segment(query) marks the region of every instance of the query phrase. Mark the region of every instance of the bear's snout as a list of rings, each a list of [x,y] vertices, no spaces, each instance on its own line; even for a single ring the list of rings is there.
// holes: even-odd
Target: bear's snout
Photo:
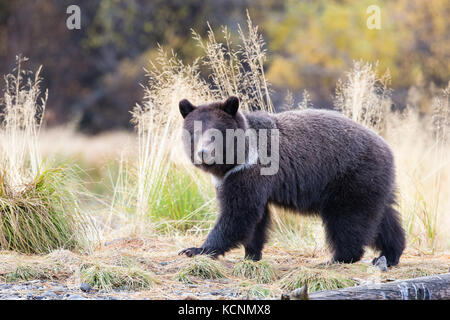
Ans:
[[[206,159],[208,154],[208,151],[205,149],[201,149],[197,154],[200,159]]]
[[[211,164],[215,162],[215,152],[214,145],[212,142],[210,145],[204,146],[199,147],[196,153],[196,157],[198,162],[200,163],[207,164]]]

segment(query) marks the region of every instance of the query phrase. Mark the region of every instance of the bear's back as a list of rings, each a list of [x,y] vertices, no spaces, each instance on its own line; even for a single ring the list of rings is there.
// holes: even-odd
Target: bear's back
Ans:
[[[393,163],[392,155],[389,147],[383,139],[373,131],[355,122],[336,111],[307,109],[299,111],[288,111],[269,116],[274,120],[279,133],[279,142],[280,168],[274,182],[274,198],[281,203],[293,203],[299,209],[313,209],[321,203],[324,190],[334,183],[340,183],[343,177],[354,176],[355,172],[361,173],[371,179],[379,176],[387,187],[391,184]],[[308,202],[301,206],[301,201],[296,200],[300,195],[307,196],[302,198]]]
[[[384,153],[390,153],[389,145],[376,133],[370,129],[350,119],[336,111],[328,110],[307,109],[296,111],[288,111],[272,115],[280,132],[280,137],[288,144],[300,144],[308,151],[312,154],[319,153],[322,157],[333,152],[346,154],[350,153],[354,155],[367,152],[369,148]],[[284,144],[280,139],[280,145]]]

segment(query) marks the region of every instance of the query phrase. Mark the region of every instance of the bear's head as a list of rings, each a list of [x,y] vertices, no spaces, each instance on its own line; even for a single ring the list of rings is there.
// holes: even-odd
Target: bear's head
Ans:
[[[219,177],[223,176],[226,172],[242,162],[239,157],[239,146],[237,134],[245,132],[247,124],[245,118],[239,110],[239,98],[232,96],[224,101],[195,106],[186,99],[180,101],[179,106],[180,112],[184,119],[183,130],[183,143],[185,151],[190,158],[194,165]]]

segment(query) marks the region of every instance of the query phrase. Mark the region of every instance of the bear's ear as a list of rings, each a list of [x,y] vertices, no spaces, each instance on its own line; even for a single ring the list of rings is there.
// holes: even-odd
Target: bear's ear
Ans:
[[[187,99],[184,99],[179,102],[179,108],[180,112],[184,119],[187,115],[194,110],[195,106],[190,103]]]
[[[224,102],[223,106],[223,110],[229,114],[233,116],[237,113],[239,106],[239,99],[235,96],[231,96]]]

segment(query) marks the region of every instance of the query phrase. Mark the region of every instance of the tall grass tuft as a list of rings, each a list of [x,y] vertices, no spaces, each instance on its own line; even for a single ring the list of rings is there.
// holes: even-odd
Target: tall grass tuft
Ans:
[[[231,41],[231,35],[226,27],[222,27],[223,38],[224,42],[218,42],[212,29],[208,23],[209,29],[207,35],[207,39],[203,40],[199,34],[193,31],[193,37],[198,43],[203,50],[205,55],[201,62],[210,70],[210,78],[213,83],[211,90],[218,99],[225,99],[231,95],[238,95],[240,99],[240,103],[244,109],[251,110],[258,109],[273,112],[274,108],[270,96],[270,85],[265,76],[264,64],[266,57],[265,43],[261,34],[258,33],[258,26],[254,26],[247,10],[247,31],[238,24],[238,31],[240,43],[236,48]]]
[[[427,222],[427,234],[430,241],[430,245],[433,252],[436,250],[436,244],[438,232],[438,226],[440,214],[440,210],[442,210],[442,206],[440,205],[442,193],[444,186],[442,182],[443,176],[443,168],[449,164],[448,154],[449,152],[449,138],[450,116],[450,105],[449,101],[450,97],[450,81],[446,87],[442,92],[442,94],[434,99],[433,104],[433,115],[432,119],[434,131],[435,143],[435,150],[434,154],[435,160],[440,166],[434,171],[433,184],[433,198],[431,204],[431,217],[428,217]]]
[[[214,279],[225,278],[225,271],[220,262],[214,260],[208,256],[196,256],[193,258],[188,260],[185,265],[178,273],[175,277],[175,279],[181,282],[186,283],[192,283],[191,277],[197,277],[203,279]]]
[[[18,58],[16,73],[5,76],[6,85],[1,106],[2,114],[0,133],[0,249],[13,250],[25,253],[46,253],[58,248],[75,249],[87,249],[90,241],[95,235],[95,230],[91,221],[79,210],[78,196],[75,192],[74,184],[75,174],[70,168],[50,168],[42,160],[39,148],[39,135],[45,108],[47,93],[40,100],[40,68],[34,75],[30,72],[21,69],[22,63],[27,59]]]
[[[177,224],[181,230],[186,230],[193,212],[204,205],[204,209],[199,216],[209,213],[211,192],[204,192],[204,180],[188,166],[181,147],[181,123],[182,119],[178,109],[178,102],[184,98],[188,98],[194,103],[200,103],[214,99],[206,83],[200,78],[198,66],[195,62],[192,66],[185,65],[173,53],[169,54],[160,48],[158,58],[151,64],[151,68],[147,71],[148,83],[144,88],[145,94],[142,104],[137,104],[132,111],[132,122],[135,126],[138,139],[137,162],[122,161],[115,187],[113,202],[111,208],[114,213],[118,211],[126,214],[123,220],[125,224],[132,224],[131,234],[141,234],[151,232],[159,228],[158,224],[169,227],[169,221],[184,219],[184,223]],[[185,174],[184,178],[176,175],[182,172]],[[197,178],[193,179],[186,179],[186,175]],[[132,221],[128,220],[129,214],[133,217]]]
[[[307,285],[309,292],[313,292],[325,290],[331,290],[354,286],[356,283],[356,281],[352,279],[345,276],[342,276],[333,271],[327,270],[310,269],[302,267],[297,270],[290,273],[283,278],[281,282],[281,288],[286,289],[291,291],[301,287]]]
[[[203,176],[198,175],[197,182],[192,179],[196,177],[195,173],[190,173],[183,167],[173,165],[170,169],[166,178],[166,182],[162,187],[162,195],[159,205],[152,210],[151,217],[158,231],[166,232],[170,232],[174,230],[185,232],[195,230],[208,230],[211,226],[211,222],[215,219],[214,214],[217,210],[214,201],[214,190],[210,187],[210,182],[205,180]]]
[[[85,264],[80,267],[80,280],[91,285],[95,289],[110,291],[115,289],[130,290],[140,290],[150,288],[152,284],[158,281],[153,274],[137,267],[129,267],[129,268],[117,266],[112,266],[100,264]]]
[[[430,105],[433,110],[433,116],[419,115],[419,109],[409,106],[402,112],[388,112],[390,104],[389,74],[387,73],[380,78],[377,74],[377,66],[359,61],[354,63],[353,69],[347,73],[344,79],[339,81],[336,89],[335,106],[341,110],[345,115],[362,124],[373,129],[384,137],[392,147],[396,164],[398,188],[398,206],[403,218],[405,228],[407,232],[409,245],[421,250],[425,249],[433,252],[439,247],[448,247],[449,243],[445,236],[448,231],[450,215],[449,200],[450,165],[448,133],[450,114],[449,100],[450,86],[445,89],[431,101]]]
[[[206,84],[199,77],[197,65],[189,66],[184,65],[175,55],[169,57],[161,49],[158,61],[159,69],[155,64],[148,74],[149,83],[145,90],[144,103],[135,107],[132,113],[138,136],[137,192],[137,216],[141,218],[157,209],[164,197],[169,195],[164,193],[164,187],[169,170],[172,152],[179,153],[184,152],[179,148],[173,148],[178,142],[180,132],[181,118],[178,109],[178,102],[184,98],[189,98],[194,102],[198,103],[203,99],[207,100],[211,98],[208,92]]]
[[[273,206],[270,208],[272,215],[273,227],[271,232],[272,234],[271,238],[274,245],[278,245],[289,248],[301,251],[302,253],[311,256],[317,255],[322,250],[321,244],[325,243],[325,237],[324,232],[320,218],[303,216],[278,207]]]
[[[393,118],[393,128],[388,137],[393,143],[395,155],[398,160],[400,192],[400,199],[399,204],[405,220],[410,242],[417,248],[430,250],[432,252],[449,245],[447,234],[450,220],[449,209],[450,157],[449,130],[450,110],[449,101],[450,85],[432,100],[433,114],[430,119],[420,119],[418,112],[409,108],[404,116],[399,119]]]
[[[388,71],[382,76],[378,78],[377,71],[378,63],[374,64],[361,61],[355,61],[352,70],[346,73],[345,78],[339,80],[336,87],[335,104],[336,108],[353,120],[374,129],[379,132],[384,129],[387,112],[390,105],[390,97],[391,91],[388,86],[390,82],[390,75]]]
[[[136,164],[123,161],[116,183],[111,212],[131,213],[133,219],[131,232],[136,234],[157,231],[187,231],[198,226],[202,229],[207,229],[213,220],[216,209],[214,199],[214,189],[208,177],[194,168],[184,154],[181,144],[181,131],[182,119],[178,107],[179,101],[185,98],[196,104],[224,99],[231,95],[239,95],[244,108],[249,109],[257,107],[264,110],[273,110],[269,94],[270,89],[264,75],[264,62],[265,58],[264,43],[256,28],[248,18],[248,33],[239,27],[241,43],[237,48],[232,45],[230,34],[224,29],[225,43],[219,43],[210,28],[207,41],[194,32],[194,37],[204,50],[205,56],[196,60],[192,65],[186,65],[173,53],[160,48],[157,58],[151,62],[147,72],[148,82],[144,87],[145,93],[143,102],[135,106],[132,112],[132,121],[135,126],[138,138],[138,155]],[[200,69],[202,65],[209,68],[212,85],[201,76]],[[123,223],[129,225],[129,220],[124,216]]]
[[[254,280],[258,283],[265,284],[269,283],[275,280],[277,277],[273,268],[268,262],[263,260],[255,262],[255,261],[244,259],[244,260],[236,264],[233,269],[232,273],[234,276],[243,277],[249,279]]]
[[[27,281],[39,279],[52,279],[52,272],[48,269],[44,267],[36,265],[30,264],[19,264],[15,269],[3,275],[5,282]]]

